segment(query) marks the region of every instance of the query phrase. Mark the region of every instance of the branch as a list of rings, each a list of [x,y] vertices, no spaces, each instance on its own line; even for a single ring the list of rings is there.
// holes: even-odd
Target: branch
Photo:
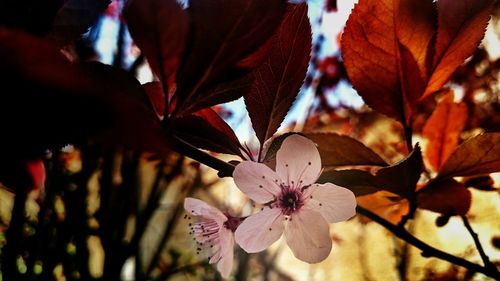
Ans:
[[[173,145],[176,151],[180,153],[212,168],[218,171],[218,177],[231,177],[234,170],[234,166],[211,155],[205,152],[200,150],[184,140],[177,136],[173,135],[172,140]]]
[[[479,240],[478,234],[474,232],[466,216],[462,215],[461,217],[465,227],[471,235],[474,241],[476,247],[479,253],[486,268],[488,268],[493,271],[496,271],[498,275],[499,274],[498,270],[497,270],[495,265],[489,260],[489,258],[484,251],[484,250]]]
[[[439,250],[429,245],[415,237],[404,229],[393,224],[381,217],[362,207],[357,206],[357,212],[362,215],[367,217],[381,225],[399,238],[405,241],[421,250],[424,257],[435,257],[449,262],[456,265],[469,269],[470,271],[483,273],[483,274],[498,280],[500,279],[500,275],[496,268],[492,269],[488,267],[484,267],[461,258]]]

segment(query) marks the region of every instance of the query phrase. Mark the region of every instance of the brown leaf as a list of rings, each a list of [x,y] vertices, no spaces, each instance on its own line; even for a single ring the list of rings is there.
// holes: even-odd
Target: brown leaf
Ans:
[[[473,188],[478,190],[487,191],[498,191],[498,188],[495,188],[495,183],[491,175],[483,175],[481,176],[465,177],[464,180],[464,185],[468,188]]]
[[[346,188],[350,190],[357,196],[361,196],[381,191],[381,189],[375,186],[376,177],[370,173],[366,171],[358,170],[330,170],[322,173],[320,177],[317,181],[319,183],[324,183],[329,182]]]
[[[409,102],[415,100],[416,93],[407,92],[419,84],[413,81],[423,80],[426,67],[426,55],[429,43],[434,33],[432,16],[434,12],[431,0],[417,0],[405,1],[387,0],[379,1],[361,0],[355,7],[346,25],[342,39],[342,55],[349,78],[354,87],[369,106],[378,111],[405,123],[411,114],[410,110],[416,105]],[[400,55],[401,49],[403,47],[403,55]],[[407,69],[410,64],[412,69]]]
[[[307,69],[311,48],[311,29],[307,15],[307,7],[304,3],[300,5],[289,5],[284,19],[276,34],[273,38],[273,45],[269,57],[262,65],[252,72],[255,79],[250,93],[245,95],[245,101],[252,123],[254,129],[261,145],[274,134],[280,125],[296,97],[304,79]]]
[[[441,167],[438,173],[437,179],[444,179],[457,176],[471,176],[496,172],[500,172],[500,135],[499,131],[494,133],[485,133],[469,139],[460,145],[450,156]]]
[[[371,165],[382,166],[387,166],[387,164],[380,156],[360,142],[348,136],[339,135],[334,133],[305,133],[306,136],[318,145],[323,167],[327,168],[331,166]]]
[[[438,25],[436,41],[434,51],[432,73],[425,91],[422,97],[425,97],[440,89],[448,80],[457,67],[461,65],[465,59],[471,56],[484,36],[485,31],[492,9],[494,0],[437,0],[438,18]]]
[[[417,192],[417,206],[420,208],[429,210],[449,216],[456,215],[465,215],[470,208],[471,202],[471,193],[464,185],[452,179],[448,179],[446,180],[437,182],[433,182]]]
[[[388,167],[382,168],[376,172],[376,185],[382,189],[386,190],[399,195],[405,198],[413,198],[418,180],[423,169],[422,157],[420,148],[417,144],[412,152],[404,159],[399,162]]]
[[[423,168],[420,149],[417,145],[411,153],[403,160],[390,166],[379,169],[374,175],[366,171],[358,170],[342,170],[336,171],[328,170],[323,173],[318,180],[320,183],[328,182],[332,182],[350,189],[356,190],[361,195],[383,190],[396,194],[404,198],[413,198],[415,194],[416,186]]]
[[[286,2],[279,0],[234,0],[230,1],[220,0],[204,1],[196,0],[189,3],[188,13],[190,17],[191,35],[189,49],[189,53],[185,58],[180,69],[177,92],[178,105],[177,112],[181,114],[186,114],[207,106],[236,99],[242,96],[246,92],[234,91],[211,91],[210,89],[221,83],[227,83],[245,76],[247,69],[237,69],[237,63],[260,47],[275,31],[279,25],[285,10]],[[213,101],[201,106],[197,104],[200,97],[206,98],[210,97]]]
[[[140,48],[145,55],[154,73],[167,84],[168,89],[163,91],[170,97],[175,89],[176,76],[180,63],[181,57],[184,51],[189,27],[189,19],[187,14],[179,5],[176,0],[133,0],[127,2],[123,12],[131,34],[135,42]]]
[[[467,107],[465,103],[455,103],[453,100],[453,91],[450,90],[439,103],[434,111],[423,127],[423,135],[428,141],[425,151],[425,155],[429,163],[434,170],[438,171],[440,166],[442,165],[455,149],[458,143],[459,136],[465,126],[467,119]]]
[[[175,134],[185,141],[200,148],[216,152],[237,155],[244,158],[240,150],[241,146],[239,141],[233,130],[229,126],[215,111],[210,108],[207,108],[190,115],[185,116],[178,118],[173,121],[174,134]]]

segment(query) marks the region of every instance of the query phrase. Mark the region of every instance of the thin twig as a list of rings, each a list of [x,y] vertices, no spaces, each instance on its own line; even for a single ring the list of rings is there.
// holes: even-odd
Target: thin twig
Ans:
[[[166,226],[156,250],[153,256],[146,272],[146,276],[150,276],[151,274],[158,264],[161,258],[161,254],[162,254],[169,239],[184,209],[183,206],[183,202],[184,202],[183,198],[190,196],[195,189],[195,184],[189,184],[183,191],[184,194],[180,194],[176,205],[173,210],[173,212]]]
[[[437,249],[420,240],[405,230],[393,224],[381,217],[362,207],[357,206],[357,212],[362,215],[367,217],[384,227],[396,236],[421,250],[424,257],[435,257],[463,267],[475,272],[479,272],[493,278],[500,279],[500,275],[496,268],[493,269],[476,264],[459,257],[450,254]]]
[[[486,267],[497,272],[498,274],[498,270],[497,270],[495,265],[490,261],[488,256],[486,254],[479,240],[477,233],[475,233],[470,224],[469,221],[465,215],[462,215],[461,217],[465,227],[471,235],[474,241],[476,247],[480,255],[485,266]]]

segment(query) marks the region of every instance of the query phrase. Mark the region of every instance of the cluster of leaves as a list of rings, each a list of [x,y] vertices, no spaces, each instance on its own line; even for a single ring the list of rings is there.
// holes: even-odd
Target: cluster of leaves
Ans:
[[[86,183],[94,170],[113,166],[114,160],[110,155],[116,148],[149,151],[163,158],[174,150],[212,166],[215,159],[198,148],[252,158],[252,153],[241,145],[232,129],[211,107],[244,96],[258,136],[262,144],[275,133],[297,95],[308,65],[311,36],[306,4],[292,5],[283,0],[219,1],[191,1],[185,10],[174,0],[128,1],[123,14],[135,42],[141,49],[156,77],[155,81],[142,85],[127,71],[99,63],[82,61],[71,50],[73,42],[94,23],[110,1],[74,1],[54,4],[49,10],[26,11],[24,6],[2,4],[0,35],[0,78],[5,91],[0,98],[0,127],[5,136],[0,146],[1,164],[0,181],[17,194],[7,236],[7,246],[2,249],[2,274],[7,278],[21,278],[15,262],[20,251],[27,252],[30,279],[35,260],[41,252],[56,250],[62,253],[67,242],[75,238],[79,252],[77,259],[65,264],[65,270],[84,264],[89,254],[84,248],[84,240],[93,230],[88,230],[85,201]],[[40,213],[40,223],[30,241],[43,241],[45,233],[56,233],[51,239],[61,238],[56,244],[22,246],[19,242],[25,221],[23,207],[27,194],[34,186],[27,161],[44,159],[47,166],[58,157],[47,158],[47,151],[57,151],[68,142],[82,148],[84,169],[77,177],[76,191],[65,197],[71,206],[68,220],[52,225],[52,217],[44,217],[55,209],[55,194],[66,194],[68,187],[64,181],[67,175],[49,172],[46,201],[40,201],[45,211]],[[127,189],[133,194],[133,178],[127,178],[119,188],[113,186],[112,177],[101,178],[103,204],[95,217],[104,225],[95,233],[103,238],[107,259],[104,278],[115,279],[133,247],[137,248],[143,229],[136,229],[138,238],[126,247],[120,243],[128,212],[132,212],[125,202],[112,196],[124,196]],[[48,257],[42,278],[51,276],[54,259]],[[155,210],[144,209],[146,223]],[[130,175],[134,174],[134,158],[128,166]],[[68,229],[81,229],[81,235],[75,236]],[[80,267],[83,277],[90,278],[87,271]],[[13,18],[17,12],[27,17]],[[61,236],[57,231],[63,231],[67,236]],[[120,219],[108,221],[121,214]],[[224,175],[231,175],[231,168]]]
[[[442,0],[437,2],[429,1],[360,1],[352,11],[342,37],[342,57],[350,82],[371,108],[400,122],[404,129],[409,149],[411,141],[414,118],[421,103],[433,98],[439,92],[440,100],[435,110],[425,123],[422,134],[428,142],[425,148],[426,169],[420,149],[417,145],[410,154],[399,162],[391,165],[371,160],[374,153],[369,148],[359,149],[359,143],[351,139],[351,148],[340,142],[343,137],[325,135],[317,139],[320,149],[328,138],[331,143],[325,145],[327,151],[335,143],[338,152],[324,152],[323,159],[343,159],[341,154],[346,153],[355,163],[339,163],[345,165],[383,165],[373,173],[363,170],[334,170],[325,172],[319,180],[329,181],[350,187],[359,196],[382,190],[391,192],[409,200],[410,204],[446,215],[464,215],[470,209],[471,195],[464,185],[452,178],[459,176],[476,176],[500,171],[499,146],[499,134],[491,132],[478,135],[459,145],[460,135],[467,121],[467,106],[463,103],[454,103],[452,91],[443,88],[457,68],[474,52],[483,36],[493,5],[493,1],[450,1]],[[426,173],[424,181],[417,185],[424,169]],[[364,158],[353,157],[362,153]],[[438,173],[432,177],[430,170]]]

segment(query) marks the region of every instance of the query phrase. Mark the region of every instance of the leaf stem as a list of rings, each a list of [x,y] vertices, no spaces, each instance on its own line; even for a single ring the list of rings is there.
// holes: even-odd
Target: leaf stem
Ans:
[[[408,152],[409,153],[413,150],[412,137],[413,131],[411,127],[411,125],[408,125],[404,124],[404,135]]]
[[[479,272],[483,274],[496,279],[500,279],[500,275],[496,268],[484,267],[461,258],[442,251],[431,246],[420,240],[404,229],[392,224],[383,218],[360,206],[357,206],[357,212],[362,215],[367,217],[381,225],[399,238],[405,241],[421,250],[424,257],[435,257],[449,262],[456,265],[464,267],[473,272]]]
[[[474,231],[471,226],[468,219],[465,215],[462,215],[461,217],[464,225],[473,238],[475,245],[479,253],[486,268],[488,268],[493,271],[496,271],[498,275],[499,274],[500,274],[493,263],[489,260],[489,258],[486,254],[479,240],[478,234],[474,232]]]
[[[180,153],[212,168],[218,171],[218,177],[231,177],[234,170],[234,166],[211,155],[207,153],[200,150],[189,143],[185,141],[179,137],[174,135],[172,138],[173,145],[176,151]]]

